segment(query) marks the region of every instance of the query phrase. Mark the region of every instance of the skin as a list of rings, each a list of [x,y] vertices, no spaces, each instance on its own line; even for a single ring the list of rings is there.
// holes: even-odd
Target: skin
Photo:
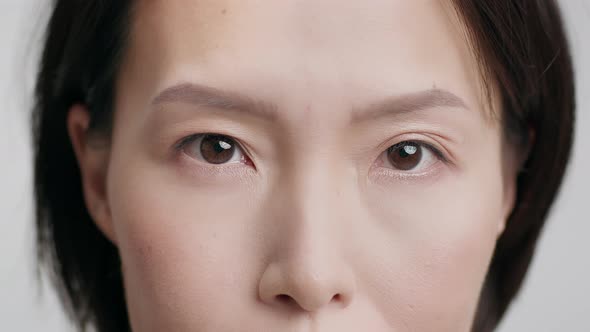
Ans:
[[[448,5],[439,1],[233,0],[148,0],[136,3],[129,43],[118,81],[113,133],[107,145],[95,144],[86,131],[89,115],[84,105],[72,106],[67,124],[82,173],[86,204],[96,224],[119,249],[132,330],[138,331],[469,331],[497,237],[501,234],[514,200],[514,168],[500,127],[482,101],[479,70],[457,20]],[[276,105],[271,119],[243,110],[226,110],[193,104],[186,89],[159,99],[161,92],[179,83],[197,84],[232,91]],[[185,137],[201,133],[217,133],[233,137],[249,159],[215,166],[174,147]],[[410,171],[396,169],[383,158],[389,146],[410,140],[426,143],[441,151],[446,161],[424,148],[422,166]],[[462,100],[462,105],[411,105],[400,111],[400,97],[434,88],[450,92]],[[383,100],[397,100],[397,110],[363,116],[363,110]]]

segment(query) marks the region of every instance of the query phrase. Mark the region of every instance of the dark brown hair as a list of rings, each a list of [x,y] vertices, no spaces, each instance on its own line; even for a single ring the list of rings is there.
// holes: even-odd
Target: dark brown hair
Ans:
[[[82,331],[91,324],[100,332],[130,331],[125,302],[119,256],[116,248],[94,225],[84,204],[80,173],[66,129],[66,119],[69,108],[76,103],[84,103],[91,114],[90,131],[110,135],[116,81],[133,14],[131,0],[56,0],[48,26],[37,79],[34,109],[32,115],[35,164],[34,173],[38,258],[53,278],[67,312]],[[453,0],[452,4],[466,27],[467,35],[488,86],[497,89],[501,104],[501,119],[507,136],[519,144],[530,144],[529,156],[517,180],[517,200],[506,229],[498,242],[484,286],[472,331],[487,332],[495,328],[519,289],[528,268],[542,226],[562,180],[570,153],[574,118],[574,87],[571,57],[557,3],[551,0],[488,1]]]

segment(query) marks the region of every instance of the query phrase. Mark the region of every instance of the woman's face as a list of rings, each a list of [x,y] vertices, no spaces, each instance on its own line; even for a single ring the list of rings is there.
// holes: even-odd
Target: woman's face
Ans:
[[[501,128],[482,99],[480,73],[450,6],[435,0],[372,0],[368,1],[304,0],[269,1],[253,0],[157,0],[137,2],[132,19],[131,35],[118,83],[113,135],[105,166],[105,194],[87,199],[89,205],[102,206],[104,213],[91,212],[98,225],[117,246],[121,256],[127,303],[134,331],[469,331],[494,245],[512,205],[513,177],[508,175]]]

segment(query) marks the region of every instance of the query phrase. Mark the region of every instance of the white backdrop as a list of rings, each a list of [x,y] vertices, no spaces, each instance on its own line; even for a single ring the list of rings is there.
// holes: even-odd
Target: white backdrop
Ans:
[[[51,332],[72,331],[72,327],[65,318],[52,290],[45,281],[41,287],[37,286],[33,253],[33,223],[31,177],[32,168],[28,116],[30,97],[27,93],[33,84],[34,63],[39,37],[48,9],[47,0],[0,0],[0,131],[0,331],[42,331]],[[572,162],[563,189],[544,232],[524,288],[500,328],[499,332],[544,331],[590,332],[590,214],[589,210],[590,170],[590,114],[587,110],[590,106],[590,0],[561,0],[570,36],[577,73],[578,104],[576,140]]]

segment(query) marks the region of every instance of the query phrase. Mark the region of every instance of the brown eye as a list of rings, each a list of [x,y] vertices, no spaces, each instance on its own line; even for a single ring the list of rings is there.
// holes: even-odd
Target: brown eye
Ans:
[[[412,142],[402,142],[391,147],[386,151],[388,160],[391,165],[396,169],[405,171],[412,170],[419,166],[423,158],[424,153],[423,148],[420,144]]]
[[[230,161],[234,154],[235,148],[236,150],[234,141],[224,136],[216,135],[205,135],[202,140],[200,146],[200,152],[204,159],[208,162],[214,164],[222,164]]]
[[[227,136],[215,134],[202,134],[191,138],[183,144],[182,148],[185,153],[195,159],[201,160],[207,163],[214,164],[223,164],[243,161],[244,155],[237,143],[231,138]]]

